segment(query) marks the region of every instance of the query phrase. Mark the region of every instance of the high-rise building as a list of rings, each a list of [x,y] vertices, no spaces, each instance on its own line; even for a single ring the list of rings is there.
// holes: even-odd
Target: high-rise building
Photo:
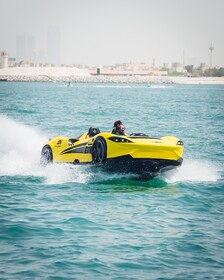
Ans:
[[[17,36],[16,39],[16,61],[18,62],[27,60],[27,50],[26,37],[24,36]]]
[[[35,37],[31,36],[23,36],[21,35],[16,37],[16,58],[17,62],[26,61],[28,60],[29,61],[35,62],[36,60],[36,46]]]
[[[36,62],[36,46],[35,37],[31,36],[28,36],[27,39],[27,60],[34,62]]]
[[[52,64],[56,64],[59,65],[60,63],[60,49],[61,41],[60,30],[59,28],[55,26],[52,26],[48,28],[47,35],[47,62]]]

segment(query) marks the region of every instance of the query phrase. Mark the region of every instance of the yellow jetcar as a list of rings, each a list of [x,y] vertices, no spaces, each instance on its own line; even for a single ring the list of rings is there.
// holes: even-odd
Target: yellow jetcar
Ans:
[[[152,177],[158,174],[159,172],[172,169],[182,164],[183,146],[183,142],[173,136],[167,136],[160,138],[153,138],[141,133],[134,133],[128,136],[120,136],[106,132],[102,132],[97,128],[91,127],[88,132],[86,132],[77,138],[57,137],[50,139],[42,149],[41,156],[41,163],[45,165],[53,162],[56,163],[89,164],[96,166],[100,166],[107,170],[118,172],[131,173],[137,174],[141,176]]]

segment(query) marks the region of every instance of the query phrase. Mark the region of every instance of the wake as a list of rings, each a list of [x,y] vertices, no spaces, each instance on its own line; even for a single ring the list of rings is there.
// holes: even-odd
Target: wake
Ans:
[[[169,183],[182,182],[215,182],[221,179],[220,173],[221,171],[221,167],[210,162],[211,161],[202,160],[184,159],[183,163],[181,167],[174,170],[170,171],[163,175],[164,180]]]

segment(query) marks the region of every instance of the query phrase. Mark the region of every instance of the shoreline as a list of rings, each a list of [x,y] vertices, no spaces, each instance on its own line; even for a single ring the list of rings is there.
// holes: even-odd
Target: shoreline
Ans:
[[[46,77],[32,76],[14,76],[16,77],[8,76],[4,76],[0,75],[0,82],[59,82],[69,83],[67,82],[76,83],[115,83],[144,84],[144,83],[149,85],[158,84],[187,84],[191,85],[196,84],[209,85],[224,85],[224,77],[216,78],[204,77],[200,78],[174,77],[134,77],[118,76],[120,77],[114,76],[90,76],[92,77],[69,76],[51,77],[50,79]]]
[[[113,75],[90,75],[87,71],[83,70],[73,67],[43,67],[45,68],[37,67],[14,67],[10,68],[0,69],[0,82],[6,81],[9,82],[64,82],[79,83],[77,82],[86,83],[133,83],[140,84],[144,83],[149,85],[154,84],[211,84],[224,85],[224,77],[186,77],[178,76],[180,77],[166,76],[141,76],[133,75],[129,76],[121,75],[117,76]]]

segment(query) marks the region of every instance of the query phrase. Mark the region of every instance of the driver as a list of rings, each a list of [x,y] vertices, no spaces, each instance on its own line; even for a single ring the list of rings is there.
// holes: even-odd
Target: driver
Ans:
[[[125,132],[125,127],[121,121],[122,120],[118,120],[114,122],[114,126],[112,132],[113,134],[120,135],[126,135]]]

